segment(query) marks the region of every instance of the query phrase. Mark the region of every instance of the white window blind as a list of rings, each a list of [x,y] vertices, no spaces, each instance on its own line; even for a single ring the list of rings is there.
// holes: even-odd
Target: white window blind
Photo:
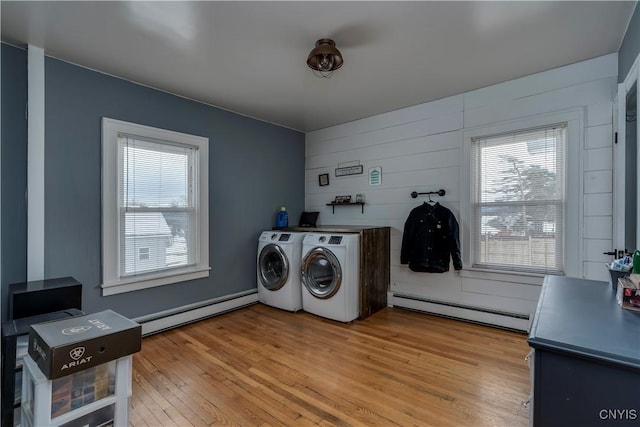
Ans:
[[[472,179],[471,194],[472,220],[471,225],[472,267],[541,273],[560,274],[564,271],[565,178],[565,158],[566,124],[501,135],[471,139],[471,175]]]
[[[103,295],[112,295],[209,277],[209,207],[208,138],[179,132],[111,119],[104,117],[102,121],[102,229]]]
[[[118,202],[119,208],[119,274],[121,278],[185,267],[197,264],[198,235],[197,231],[197,199],[194,188],[197,174],[194,153],[197,147],[149,139],[123,134],[118,134],[119,158]]]

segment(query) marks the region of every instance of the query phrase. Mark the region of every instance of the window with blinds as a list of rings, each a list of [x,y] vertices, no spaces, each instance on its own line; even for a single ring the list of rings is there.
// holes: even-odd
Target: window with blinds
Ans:
[[[119,238],[120,269],[119,274],[121,278],[152,272],[189,266],[197,263],[197,219],[194,192],[195,171],[194,156],[195,147],[154,140],[149,140],[120,133],[118,137],[120,166],[119,183]]]
[[[564,270],[565,178],[565,157],[566,125],[562,124],[501,135],[472,138],[471,143],[471,223],[472,267],[549,274],[561,274]]]
[[[209,241],[208,138],[106,118],[102,120],[102,282],[103,295],[110,295],[209,277]]]

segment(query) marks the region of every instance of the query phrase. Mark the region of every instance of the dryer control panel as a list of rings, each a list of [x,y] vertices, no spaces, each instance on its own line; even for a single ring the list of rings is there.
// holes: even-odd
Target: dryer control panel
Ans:
[[[283,242],[289,241],[291,234],[281,234],[278,240],[278,241]]]
[[[340,244],[342,241],[343,236],[331,236],[329,240],[329,244]]]

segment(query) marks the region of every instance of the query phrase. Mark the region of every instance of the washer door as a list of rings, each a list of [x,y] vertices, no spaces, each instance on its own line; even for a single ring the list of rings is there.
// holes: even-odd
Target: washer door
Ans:
[[[268,244],[260,252],[258,260],[258,272],[261,283],[267,290],[276,291],[283,287],[287,282],[289,275],[289,262],[284,252],[280,246],[275,244]]]
[[[302,262],[301,269],[301,281],[309,292],[314,296],[321,299],[327,299],[332,297],[340,288],[342,280],[342,272],[340,264],[333,252],[326,248],[320,247],[315,247],[306,255]]]

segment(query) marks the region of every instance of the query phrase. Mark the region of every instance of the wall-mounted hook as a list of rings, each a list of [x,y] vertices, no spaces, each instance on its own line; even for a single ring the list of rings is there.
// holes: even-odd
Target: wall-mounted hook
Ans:
[[[444,189],[441,189],[437,191],[427,192],[417,192],[415,191],[411,192],[411,197],[413,198],[417,198],[418,195],[429,195],[429,201],[431,201],[431,199],[430,195],[435,194],[436,194],[441,197],[445,195],[446,193]]]

